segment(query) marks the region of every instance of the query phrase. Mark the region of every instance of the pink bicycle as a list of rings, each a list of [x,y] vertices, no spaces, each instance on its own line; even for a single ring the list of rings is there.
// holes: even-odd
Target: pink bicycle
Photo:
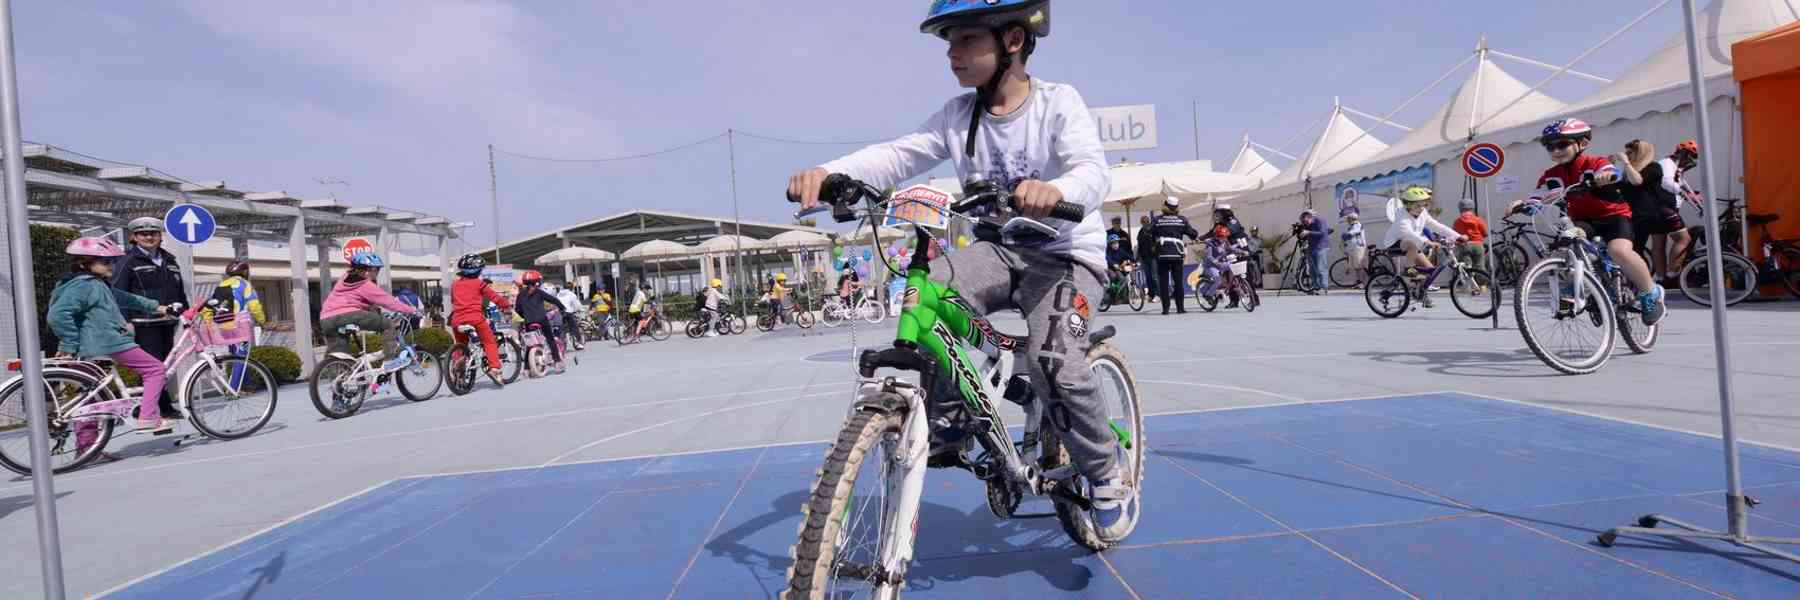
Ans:
[[[180,316],[181,331],[163,367],[170,371],[170,385],[188,421],[200,434],[213,439],[229,440],[250,436],[267,424],[276,409],[278,386],[269,368],[250,358],[221,351],[227,347],[252,340],[254,323],[246,312],[215,319],[202,317],[190,310]],[[46,359],[44,371],[52,471],[60,473],[80,468],[102,454],[116,427],[130,417],[142,394],[141,387],[129,387],[112,359],[100,357],[87,359]],[[30,474],[23,373],[0,385],[0,466],[21,474]],[[176,378],[174,369],[190,357],[196,359]],[[21,363],[16,359],[8,362],[8,370],[18,373]]]

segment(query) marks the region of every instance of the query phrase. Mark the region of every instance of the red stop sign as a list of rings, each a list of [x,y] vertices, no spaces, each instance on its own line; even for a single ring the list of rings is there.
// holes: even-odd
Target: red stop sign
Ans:
[[[351,238],[345,245],[343,251],[343,255],[346,262],[350,261],[351,257],[361,251],[373,251],[374,247],[369,241],[363,238]]]

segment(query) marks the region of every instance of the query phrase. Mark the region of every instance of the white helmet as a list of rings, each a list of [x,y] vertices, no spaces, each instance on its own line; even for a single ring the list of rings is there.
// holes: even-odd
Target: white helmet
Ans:
[[[1179,208],[1180,204],[1180,199],[1171,195],[1165,197],[1164,206],[1170,208]]]

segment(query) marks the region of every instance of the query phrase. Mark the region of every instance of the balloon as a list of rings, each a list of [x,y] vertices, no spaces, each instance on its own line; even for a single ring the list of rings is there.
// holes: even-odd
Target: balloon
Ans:
[[[865,248],[863,254],[863,259],[866,261],[873,260],[873,248]]]
[[[966,236],[959,236],[956,241],[956,245],[958,249],[966,248],[971,244]]]
[[[844,248],[835,246],[831,248],[831,253],[834,258],[841,258],[844,253]]]

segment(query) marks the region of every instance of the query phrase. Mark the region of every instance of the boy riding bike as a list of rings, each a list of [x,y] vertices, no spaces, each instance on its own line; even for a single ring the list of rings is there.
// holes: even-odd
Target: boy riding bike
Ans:
[[[453,283],[451,291],[452,308],[449,322],[458,348],[468,343],[466,336],[457,330],[464,325],[473,327],[482,344],[487,367],[484,373],[498,386],[504,387],[497,340],[485,309],[486,304],[491,302],[501,310],[511,310],[511,304],[480,276],[485,267],[485,259],[477,254],[467,254],[459,258],[457,265],[458,280]]]
[[[1091,298],[1099,297],[1106,268],[1104,226],[1098,210],[1110,188],[1110,176],[1094,120],[1075,88],[1033,78],[1024,70],[1039,38],[1049,34],[1049,0],[941,0],[934,3],[921,30],[947,40],[949,66],[961,85],[977,91],[953,98],[914,132],[791,176],[787,193],[809,211],[819,203],[822,184],[829,174],[840,173],[884,189],[950,160],[962,181],[981,179],[1013,191],[1015,206],[1023,216],[1043,220],[1060,200],[1082,205],[1087,210],[1080,222],[1054,221],[1055,238],[1035,246],[1003,245],[985,240],[932,262],[930,278],[941,283],[952,283],[978,314],[989,314],[1016,307],[1023,311],[1029,332],[1024,361],[1038,397],[1049,399],[1051,413],[1068,416],[1057,421],[1079,471],[1096,485],[1092,512],[1099,536],[1111,544],[1129,535],[1139,514],[1135,483],[1126,479],[1115,460],[1117,438],[1110,429],[1088,360]]]
[[[1532,213],[1556,189],[1591,181],[1591,190],[1571,193],[1566,196],[1568,218],[1589,236],[1601,238],[1612,260],[1623,272],[1638,294],[1643,323],[1653,325],[1660,321],[1666,309],[1664,288],[1653,281],[1649,268],[1634,250],[1630,207],[1615,184],[1621,178],[1617,169],[1605,156],[1584,154],[1592,140],[1592,128],[1579,119],[1562,119],[1544,127],[1540,141],[1555,163],[1540,177],[1537,188],[1527,200],[1513,202],[1512,208],[1516,209],[1523,205]]]
[[[1417,275],[1412,277],[1419,286],[1418,294],[1421,307],[1430,308],[1434,306],[1426,292],[1426,275],[1436,268],[1428,253],[1437,248],[1439,243],[1428,238],[1428,234],[1434,233],[1448,240],[1461,241],[1465,238],[1451,227],[1443,224],[1427,213],[1433,198],[1432,189],[1415,185],[1403,190],[1397,199],[1403,204],[1403,210],[1392,215],[1393,222],[1384,239],[1384,247],[1391,249],[1404,249],[1417,271]]]

